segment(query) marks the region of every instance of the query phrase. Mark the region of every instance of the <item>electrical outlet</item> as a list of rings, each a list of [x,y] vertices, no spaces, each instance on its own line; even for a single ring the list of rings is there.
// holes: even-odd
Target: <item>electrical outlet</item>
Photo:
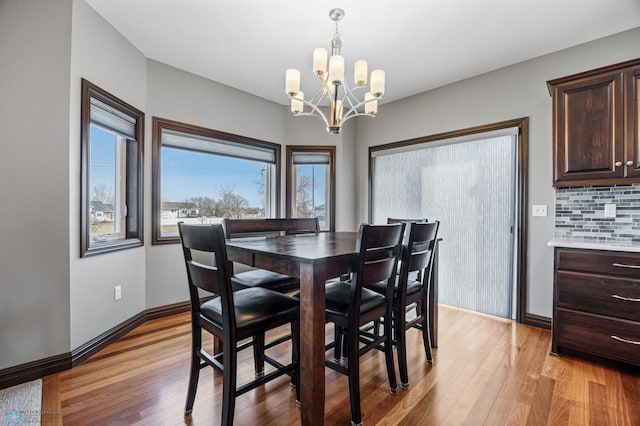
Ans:
[[[533,209],[532,214],[533,216],[546,217],[547,215],[547,205],[532,205]]]
[[[121,285],[118,285],[114,287],[114,300],[120,300],[122,297],[122,292]]]
[[[605,204],[604,207],[604,217],[607,218],[615,218],[616,216],[616,204]]]

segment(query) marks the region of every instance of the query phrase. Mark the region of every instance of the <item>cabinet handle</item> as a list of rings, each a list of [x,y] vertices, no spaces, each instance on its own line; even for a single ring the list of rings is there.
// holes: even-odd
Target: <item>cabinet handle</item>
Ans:
[[[630,160],[626,162],[626,165],[629,166],[633,166],[634,162]]]
[[[613,339],[624,343],[636,345],[640,345],[640,341],[635,341],[622,338],[618,337],[619,336],[611,335],[613,336],[609,336]]]
[[[615,161],[615,166],[618,167],[619,167],[623,164],[622,163],[621,161],[617,161],[616,163]]]
[[[630,265],[618,263],[613,263],[612,266],[616,267],[634,269],[640,269],[640,265]]]
[[[613,298],[626,301],[635,302],[640,302],[640,299],[631,298],[623,297],[625,296],[620,296],[616,294],[615,294],[611,296]]]

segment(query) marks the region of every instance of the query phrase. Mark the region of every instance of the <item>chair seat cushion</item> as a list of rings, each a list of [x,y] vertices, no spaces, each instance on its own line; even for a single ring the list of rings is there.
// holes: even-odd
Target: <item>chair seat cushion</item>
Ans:
[[[422,282],[415,280],[409,280],[407,284],[407,295],[415,293],[422,289]],[[382,282],[380,282],[369,285],[366,287],[380,294],[385,294],[387,286],[386,280]],[[397,291],[397,281],[395,285]]]
[[[299,280],[290,276],[262,269],[254,269],[236,274],[230,278],[234,289],[254,287],[261,287],[280,292],[285,292],[299,288]]]
[[[347,282],[337,282],[326,285],[326,309],[328,313],[347,317],[350,304],[350,295],[352,283]],[[360,312],[365,313],[375,308],[385,304],[385,297],[378,293],[365,288],[362,289],[361,307]]]
[[[262,323],[269,323],[280,322],[285,323],[296,319],[299,311],[299,301],[291,297],[266,289],[257,287],[238,290],[233,293],[235,308],[237,328],[239,331],[244,328],[253,328],[258,326]],[[219,296],[201,305],[201,312],[203,316],[216,323],[222,325],[221,302]]]

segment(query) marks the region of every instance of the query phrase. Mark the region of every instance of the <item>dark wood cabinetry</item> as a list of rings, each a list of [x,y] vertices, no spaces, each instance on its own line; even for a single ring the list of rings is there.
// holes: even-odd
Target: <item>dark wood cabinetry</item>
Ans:
[[[559,354],[564,349],[581,352],[632,364],[640,365],[640,254],[621,252],[555,248],[554,300],[552,353]]]
[[[639,101],[640,59],[553,80],[547,82],[553,101],[554,176],[553,181],[554,186],[567,186],[640,182],[640,154],[638,133]]]
[[[636,65],[624,73],[625,101],[626,123],[624,127],[626,132],[625,137],[627,144],[627,175],[630,176],[640,178],[640,65]],[[631,161],[631,166],[628,165]]]

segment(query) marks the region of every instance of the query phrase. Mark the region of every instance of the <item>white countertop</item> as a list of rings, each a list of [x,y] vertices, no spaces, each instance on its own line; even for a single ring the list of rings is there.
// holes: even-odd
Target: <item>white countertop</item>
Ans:
[[[555,247],[584,249],[601,250],[616,251],[635,252],[640,252],[640,245],[631,245],[630,243],[602,242],[562,239],[555,239],[548,242],[548,246]]]

